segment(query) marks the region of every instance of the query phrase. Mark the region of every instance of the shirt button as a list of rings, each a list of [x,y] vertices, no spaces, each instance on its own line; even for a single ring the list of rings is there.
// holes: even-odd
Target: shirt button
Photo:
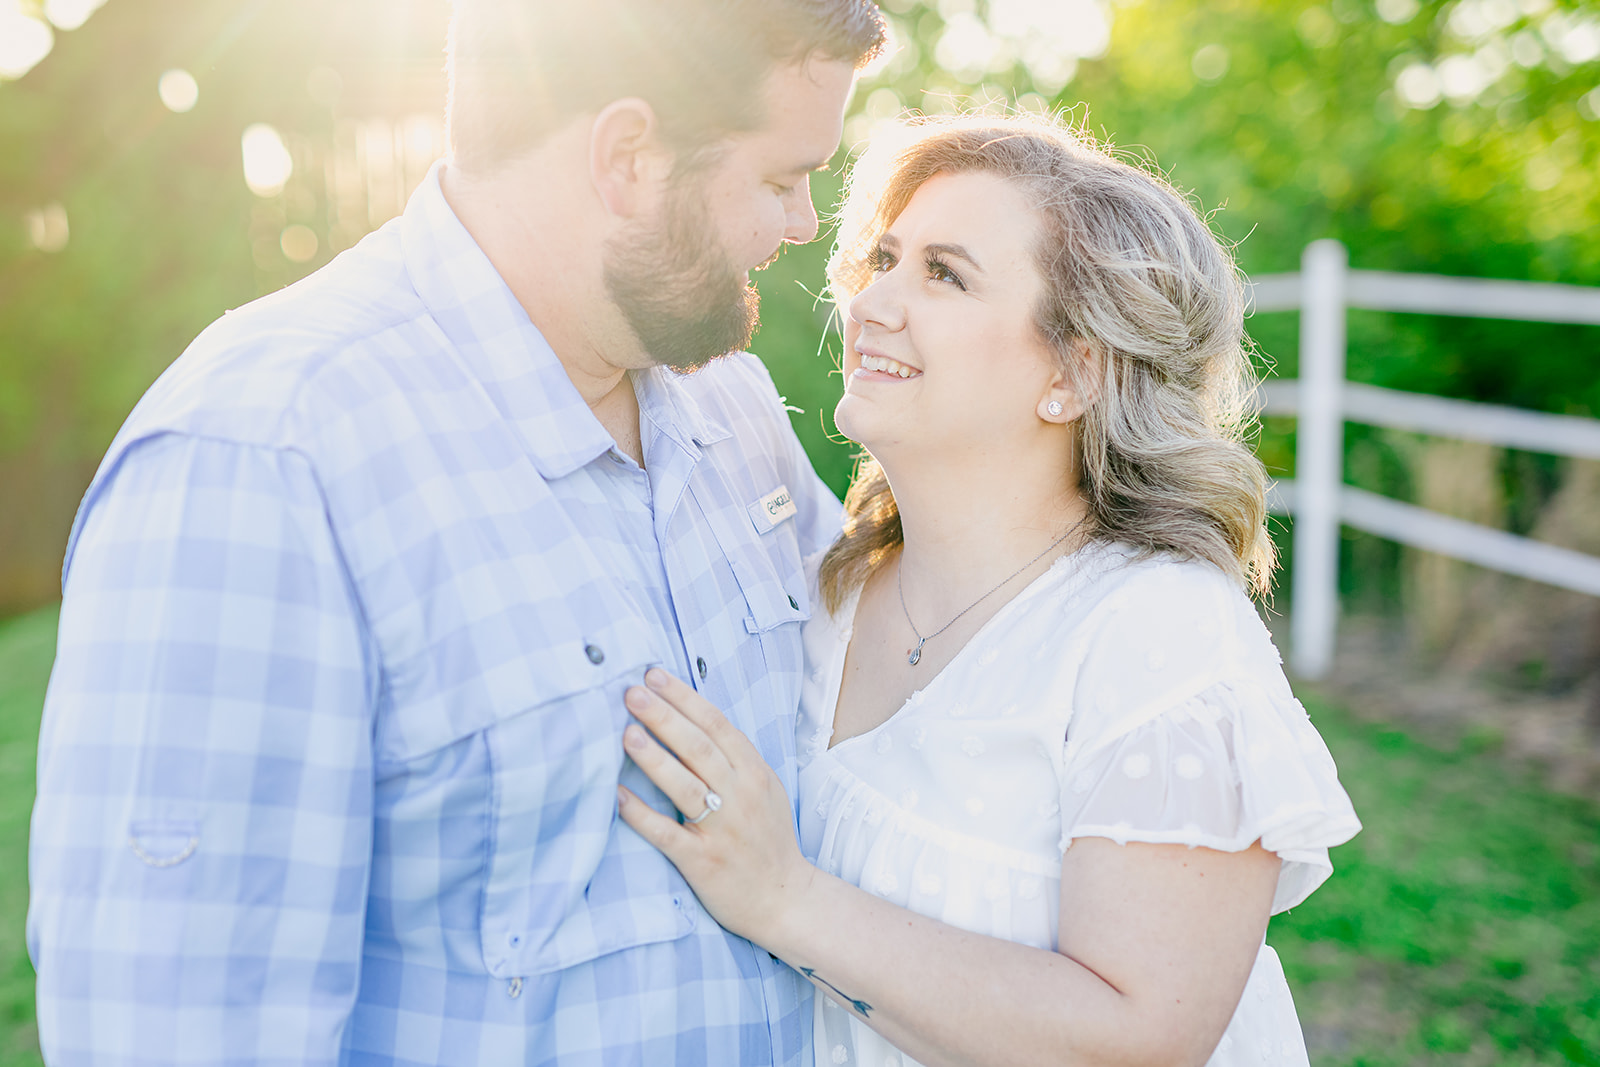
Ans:
[[[791,595],[788,596],[788,601],[792,609],[799,610],[798,601]]]
[[[594,644],[588,644],[585,648],[585,652],[591,663],[598,665],[604,661],[605,655],[602,649]]]
[[[696,664],[697,671],[700,679],[706,680],[708,672],[708,666],[704,657],[697,657]]]

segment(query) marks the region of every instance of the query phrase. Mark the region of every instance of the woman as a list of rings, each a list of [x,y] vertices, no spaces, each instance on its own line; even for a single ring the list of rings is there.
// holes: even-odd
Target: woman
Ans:
[[[628,752],[688,818],[680,825],[621,790],[621,817],[676,862],[712,914],[816,982],[818,1064],[1306,1063],[1306,1055],[1281,967],[1263,939],[1269,915],[1302,901],[1330,872],[1326,851],[1360,829],[1325,747],[1291,693],[1246,591],[1265,591],[1274,561],[1264,526],[1264,470],[1240,440],[1251,379],[1243,350],[1242,287],[1230,258],[1186,201],[1161,179],[1122,163],[1049,119],[972,117],[918,122],[903,145],[876,145],[856,170],[830,275],[848,319],[839,428],[871,453],[848,494],[846,531],[819,564],[817,610],[804,632],[809,674],[800,712],[800,854],[792,838],[790,801],[749,743],[688,687],[655,670],[627,704],[658,741],[630,726]]]

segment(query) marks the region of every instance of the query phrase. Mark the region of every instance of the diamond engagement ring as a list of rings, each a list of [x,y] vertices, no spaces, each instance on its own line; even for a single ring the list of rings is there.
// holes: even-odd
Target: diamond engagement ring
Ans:
[[[704,798],[705,808],[698,816],[683,820],[688,825],[696,825],[721,808],[722,804],[722,799],[716,792],[707,790]]]

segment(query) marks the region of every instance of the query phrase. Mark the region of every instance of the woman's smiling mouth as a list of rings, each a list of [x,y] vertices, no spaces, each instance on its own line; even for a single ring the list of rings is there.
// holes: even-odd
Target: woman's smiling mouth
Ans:
[[[921,371],[884,356],[862,354],[860,356],[860,367],[862,371],[875,372],[905,378],[921,376]]]

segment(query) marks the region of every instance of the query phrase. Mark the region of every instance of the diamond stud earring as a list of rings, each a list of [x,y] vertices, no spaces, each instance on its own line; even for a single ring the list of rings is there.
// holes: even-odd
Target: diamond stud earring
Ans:
[[[1064,408],[1060,401],[1053,400],[1048,403],[1046,410],[1052,416],[1060,416],[1063,412]]]

